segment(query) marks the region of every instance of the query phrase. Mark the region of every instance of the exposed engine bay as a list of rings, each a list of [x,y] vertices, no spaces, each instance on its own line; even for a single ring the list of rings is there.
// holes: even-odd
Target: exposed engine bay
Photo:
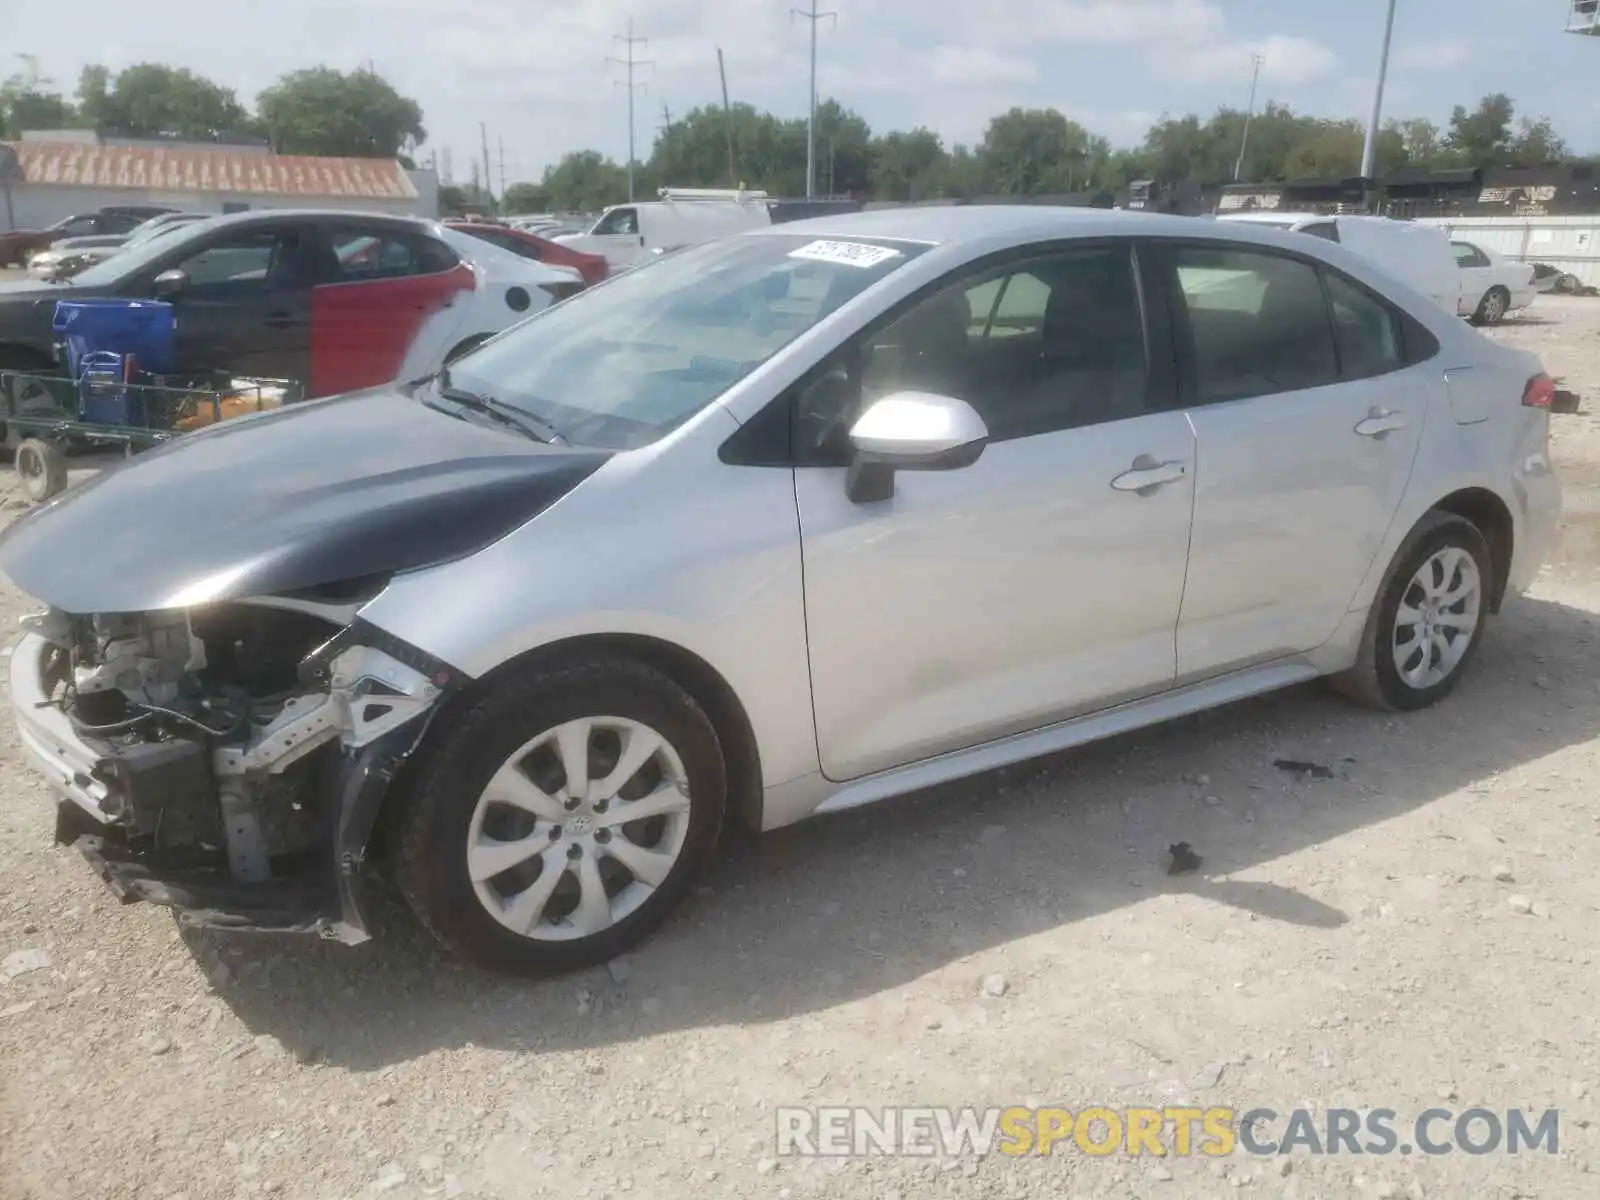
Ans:
[[[267,929],[313,929],[349,942],[367,936],[352,887],[382,794],[396,769],[418,741],[441,697],[456,681],[452,669],[354,619],[355,605],[286,597],[132,614],[73,615],[55,609],[24,619],[24,628],[41,638],[36,707],[54,707],[95,761],[86,779],[73,776],[58,824],[58,839],[77,843],[122,898],[169,904],[198,923]]]

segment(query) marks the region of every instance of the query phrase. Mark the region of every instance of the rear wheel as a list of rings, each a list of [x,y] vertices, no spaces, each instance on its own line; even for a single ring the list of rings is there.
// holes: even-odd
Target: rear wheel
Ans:
[[[1439,701],[1455,688],[1480,644],[1488,614],[1493,575],[1492,559],[1487,542],[1476,526],[1454,513],[1432,512],[1420,523],[1397,556],[1368,619],[1356,665],[1330,682],[1344,695],[1367,706],[1389,710],[1418,710]]]
[[[24,438],[15,447],[14,465],[28,499],[36,503],[41,503],[65,490],[68,480],[67,463],[64,451],[56,443],[40,438]]]
[[[397,883],[425,926],[458,955],[484,968],[536,976],[606,961],[643,939],[665,919],[713,850],[726,802],[726,769],[715,729],[699,705],[664,674],[628,660],[614,659],[515,675],[492,687],[424,746],[401,802]]]
[[[1494,325],[1500,323],[1506,315],[1510,306],[1510,295],[1505,289],[1497,286],[1489,290],[1482,299],[1475,316],[1477,323],[1485,325]]]

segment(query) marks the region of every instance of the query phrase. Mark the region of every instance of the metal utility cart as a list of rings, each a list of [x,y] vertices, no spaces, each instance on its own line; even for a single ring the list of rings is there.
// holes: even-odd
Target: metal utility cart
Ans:
[[[119,446],[127,456],[204,426],[303,398],[303,388],[291,381],[236,378],[224,372],[185,376],[172,373],[173,316],[169,305],[151,301],[89,300],[59,302],[55,316],[59,358],[63,349],[68,373],[47,375],[0,372],[0,420],[26,493],[35,502],[45,501],[66,487],[68,450]]]

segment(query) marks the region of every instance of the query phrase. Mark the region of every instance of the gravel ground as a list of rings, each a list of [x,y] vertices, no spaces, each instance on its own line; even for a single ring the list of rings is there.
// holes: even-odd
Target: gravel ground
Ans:
[[[1570,509],[1563,546],[1536,588],[1496,621],[1466,684],[1439,709],[1393,720],[1354,709],[1309,686],[1051,760],[780,833],[720,861],[678,920],[622,965],[538,985],[490,978],[446,961],[397,913],[378,942],[356,949],[277,939],[182,937],[161,909],[117,906],[74,852],[52,847],[48,795],[21,759],[9,724],[0,736],[0,962],[37,968],[0,981],[0,1196],[36,1198],[424,1197],[1097,1197],[1592,1197],[1600,1193],[1600,1049],[1594,927],[1600,916],[1600,635],[1600,418],[1559,417],[1556,442]],[[773,1160],[775,1104],[1174,1104],[1389,1107],[1408,1118],[1434,1105],[1561,1108],[1560,1154],[1220,1161],[1092,1159],[1072,1151],[1025,1161]],[[1600,302],[1547,298],[1494,335],[1535,349],[1600,411]],[[1205,857],[1201,873],[1168,878],[1164,849],[1182,839]],[[1301,780],[1274,768],[1278,757],[1346,764],[1334,778]],[[7,618],[24,606],[9,588],[0,597]]]

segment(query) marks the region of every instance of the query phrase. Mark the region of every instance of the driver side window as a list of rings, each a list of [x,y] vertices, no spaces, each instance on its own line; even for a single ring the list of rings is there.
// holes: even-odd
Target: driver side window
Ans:
[[[797,465],[844,465],[849,459],[848,429],[869,404],[894,392],[921,391],[963,399],[982,416],[994,443],[1138,416],[1148,410],[1149,372],[1143,314],[1129,245],[1113,244],[1062,250],[981,271],[926,297],[898,316],[846,344],[795,395],[793,448]]]
[[[637,211],[631,208],[622,208],[614,210],[603,218],[594,230],[595,235],[605,235],[609,234],[633,236],[638,234],[639,230]]]
[[[330,247],[319,242],[313,230],[250,231],[210,245],[175,265],[190,278],[184,295],[237,297],[276,290],[306,288],[337,278],[339,264]]]

